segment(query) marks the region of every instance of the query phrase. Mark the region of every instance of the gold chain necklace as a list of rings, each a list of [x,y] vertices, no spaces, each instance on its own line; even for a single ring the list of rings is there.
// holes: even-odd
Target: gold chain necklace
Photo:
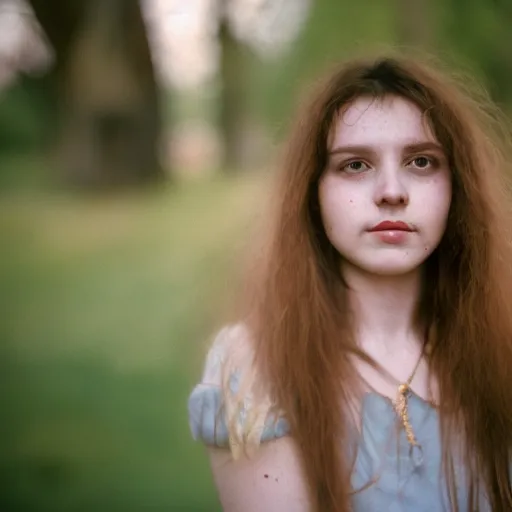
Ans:
[[[416,447],[421,450],[421,446],[418,442],[415,435],[409,418],[408,403],[408,399],[411,393],[411,389],[410,386],[414,378],[425,353],[426,347],[425,347],[420,355],[412,372],[408,379],[403,383],[398,386],[397,397],[394,402],[395,410],[401,421],[408,441],[412,451]]]

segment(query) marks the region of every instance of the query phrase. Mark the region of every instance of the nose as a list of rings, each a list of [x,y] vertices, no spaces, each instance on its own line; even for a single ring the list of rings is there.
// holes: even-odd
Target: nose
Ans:
[[[383,206],[387,205],[392,206],[406,206],[409,202],[409,193],[399,174],[399,171],[390,169],[379,172],[375,185],[374,196],[374,201],[377,206]]]

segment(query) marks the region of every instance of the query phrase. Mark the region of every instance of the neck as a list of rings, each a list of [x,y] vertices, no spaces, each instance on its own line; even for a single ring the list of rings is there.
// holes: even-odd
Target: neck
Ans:
[[[393,351],[413,341],[421,341],[422,337],[418,331],[416,320],[417,307],[421,289],[421,270],[417,269],[410,273],[398,276],[379,276],[367,273],[348,265],[343,268],[343,274],[348,290],[349,305],[352,315],[356,337],[361,345],[368,349],[370,344],[388,351]]]

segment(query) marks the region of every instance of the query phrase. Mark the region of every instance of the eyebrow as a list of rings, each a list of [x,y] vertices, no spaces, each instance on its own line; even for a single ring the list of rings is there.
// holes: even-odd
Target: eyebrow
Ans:
[[[406,153],[414,153],[423,151],[432,150],[444,153],[443,147],[437,143],[429,141],[413,143],[404,146],[403,151]],[[330,156],[342,153],[355,153],[357,154],[362,153],[371,154],[375,153],[375,149],[373,147],[364,145],[350,145],[346,146],[339,146],[328,152]]]

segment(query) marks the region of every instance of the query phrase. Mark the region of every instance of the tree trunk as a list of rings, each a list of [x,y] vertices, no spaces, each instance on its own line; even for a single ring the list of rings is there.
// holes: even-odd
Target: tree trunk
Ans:
[[[247,121],[246,116],[247,107],[245,103],[247,95],[246,81],[247,77],[245,48],[233,36],[225,16],[222,16],[219,31],[219,40],[221,48],[220,74],[221,80],[220,115],[220,127],[223,146],[223,172],[235,172],[244,168],[249,164],[244,159],[245,134]]]
[[[160,117],[157,86],[142,14],[137,0],[85,0],[70,2],[63,0],[31,0],[35,13],[55,50],[57,63],[55,72],[60,114],[60,136],[57,144],[60,166],[66,181],[73,185],[83,187],[115,187],[152,182],[160,178],[162,174],[157,155],[160,132]]]

